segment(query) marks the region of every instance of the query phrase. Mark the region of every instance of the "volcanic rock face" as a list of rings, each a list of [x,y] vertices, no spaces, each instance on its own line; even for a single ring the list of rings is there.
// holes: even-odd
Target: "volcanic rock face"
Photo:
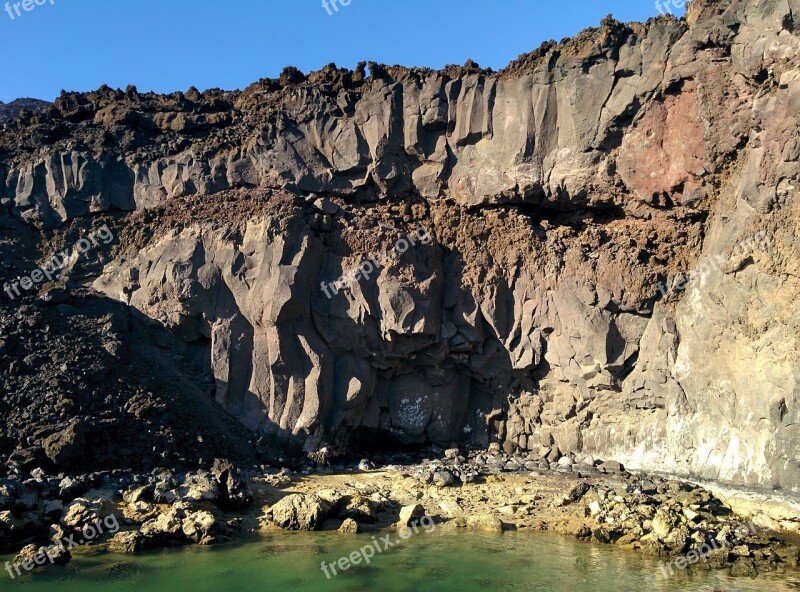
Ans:
[[[14,100],[10,103],[4,103],[0,100],[0,123],[6,122],[18,117],[24,110],[32,114],[44,111],[51,104],[46,101],[35,99],[23,98]]]
[[[370,75],[330,67],[306,77],[292,70],[242,91],[143,96],[133,89],[62,96],[48,115],[30,116],[7,125],[0,136],[0,189],[13,213],[45,231],[96,212],[126,211],[115,227],[119,243],[115,256],[91,282],[94,288],[174,330],[212,381],[207,393],[245,425],[291,447],[338,453],[350,446],[437,443],[559,449],[617,458],[630,468],[656,469],[740,483],[800,489],[798,310],[800,254],[794,236],[798,221],[800,42],[795,27],[799,0],[694,1],[684,21],[664,18],[627,26],[611,20],[560,45],[548,44],[497,74],[469,65],[440,72],[370,66]],[[335,282],[360,267],[360,278]]]

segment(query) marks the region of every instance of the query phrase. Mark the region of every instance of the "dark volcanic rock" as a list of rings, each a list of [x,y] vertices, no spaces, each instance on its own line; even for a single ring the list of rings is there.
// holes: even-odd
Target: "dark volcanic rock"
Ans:
[[[85,430],[82,424],[77,421],[73,421],[61,431],[55,433],[43,440],[43,447],[48,457],[55,465],[63,467],[72,467],[75,461],[80,460],[83,456],[86,443],[85,434]]]
[[[369,65],[369,74],[330,66],[307,75],[291,69],[239,92],[140,93],[134,88],[63,94],[48,111],[8,122],[0,133],[0,188],[3,260],[0,279],[10,283],[105,220],[116,238],[66,268],[61,276],[1,305],[0,329],[3,386],[1,448],[19,470],[76,461],[78,433],[64,428],[80,418],[88,466],[207,464],[214,458],[254,460],[254,442],[325,462],[349,451],[371,456],[375,447],[501,448],[517,458],[488,459],[480,471],[519,470],[530,450],[552,463],[577,453],[618,460],[630,469],[675,471],[742,484],[800,489],[798,354],[800,283],[798,227],[800,52],[793,0],[694,0],[685,19],[662,17],[639,24],[612,20],[559,44],[546,44],[497,73],[471,63],[438,71]],[[571,474],[582,467],[564,464],[551,467]]]
[[[239,506],[244,505],[250,500],[250,496],[246,480],[239,469],[237,469],[229,460],[215,459],[211,472],[215,480],[219,483],[222,495],[222,503],[232,506]]]
[[[0,124],[18,117],[23,113],[34,114],[44,111],[52,104],[43,100],[27,98],[16,99],[9,103],[0,102]]]

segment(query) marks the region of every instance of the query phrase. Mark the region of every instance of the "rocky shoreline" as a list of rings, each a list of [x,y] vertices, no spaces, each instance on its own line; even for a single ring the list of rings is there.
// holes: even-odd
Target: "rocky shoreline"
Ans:
[[[727,569],[731,575],[754,577],[767,571],[800,569],[800,519],[775,520],[763,511],[739,514],[705,488],[690,483],[628,472],[620,463],[550,452],[546,457],[510,455],[495,445],[484,451],[434,450],[421,462],[406,454],[331,466],[307,462],[290,469],[263,465],[243,471],[220,459],[207,470],[180,472],[159,468],[146,475],[117,470],[75,477],[47,475],[39,468],[27,479],[13,473],[0,481],[0,552],[17,554],[5,566],[12,578],[42,566],[68,563],[72,548],[94,548],[113,554],[135,553],[151,549],[194,544],[208,545],[284,530],[338,530],[344,533],[375,532],[411,524],[427,515],[441,528],[466,531],[549,531],[583,540],[594,540],[659,557],[665,574],[689,566],[710,569]]]

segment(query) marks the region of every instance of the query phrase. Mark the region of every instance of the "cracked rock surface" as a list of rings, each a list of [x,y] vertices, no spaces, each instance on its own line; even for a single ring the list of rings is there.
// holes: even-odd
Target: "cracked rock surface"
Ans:
[[[14,220],[3,245],[16,254],[22,232],[36,234],[20,268],[43,256],[99,216],[108,220],[117,240],[106,258],[79,261],[64,274],[65,289],[92,289],[171,332],[175,355],[191,367],[192,393],[286,450],[325,456],[376,446],[502,446],[509,451],[591,454],[639,468],[747,485],[800,490],[800,356],[798,350],[800,133],[800,42],[795,22],[799,0],[696,0],[683,20],[661,17],[639,25],[610,20],[561,44],[546,44],[496,74],[471,63],[438,71],[371,65],[351,71],[330,66],[307,76],[288,68],[279,80],[261,80],[241,92],[195,91],[164,96],[103,88],[91,94],[64,94],[44,112],[7,122],[0,133],[0,198]],[[328,299],[325,287],[381,253],[391,254],[378,269],[347,282]],[[41,445],[59,455],[57,437]]]

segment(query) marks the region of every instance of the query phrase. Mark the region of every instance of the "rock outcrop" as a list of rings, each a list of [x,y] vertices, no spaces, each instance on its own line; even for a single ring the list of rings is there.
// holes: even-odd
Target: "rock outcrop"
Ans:
[[[292,69],[240,92],[194,91],[163,96],[103,88],[92,94],[63,94],[48,112],[10,122],[0,134],[0,193],[13,214],[48,234],[61,225],[80,225],[87,214],[114,214],[117,245],[113,256],[88,273],[80,260],[67,271],[69,285],[87,285],[171,329],[186,344],[180,353],[208,378],[204,392],[245,425],[289,449],[335,454],[380,443],[486,446],[495,441],[508,449],[588,454],[621,460],[628,468],[666,471],[741,484],[800,489],[800,356],[797,342],[800,262],[797,243],[800,136],[800,44],[794,20],[799,0],[695,0],[684,20],[661,17],[639,25],[610,20],[562,44],[547,44],[496,74],[469,64],[439,72],[368,65],[351,71],[330,66],[307,77]],[[62,436],[54,436],[45,447],[54,458],[71,453]]]
[[[310,531],[318,529],[332,509],[328,503],[317,496],[307,496],[300,494],[291,494],[282,499],[267,510],[265,517],[274,524],[284,529]]]
[[[34,114],[45,111],[52,103],[38,99],[26,98],[14,99],[9,103],[4,103],[0,100],[0,124],[18,117],[21,115]]]

